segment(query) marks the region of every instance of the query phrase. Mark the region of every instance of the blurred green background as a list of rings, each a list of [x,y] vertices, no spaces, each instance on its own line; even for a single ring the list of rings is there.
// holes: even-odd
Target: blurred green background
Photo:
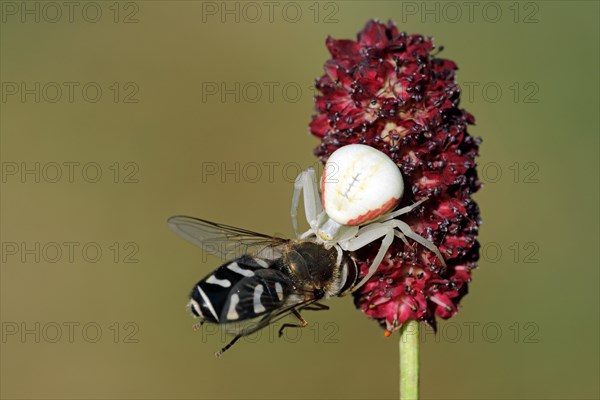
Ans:
[[[311,152],[318,142],[306,132],[312,111],[312,84],[328,55],[324,43],[326,35],[352,39],[368,18],[393,19],[405,31],[433,36],[437,45],[445,45],[442,56],[457,61],[464,105],[478,120],[470,133],[483,138],[479,171],[485,186],[475,197],[482,209],[482,259],[458,316],[441,323],[437,338],[429,330],[422,338],[422,398],[441,399],[590,399],[599,397],[598,151],[599,67],[599,5],[595,1],[501,2],[399,2],[385,1],[277,2],[270,3],[167,1],[43,3],[2,1],[1,18],[1,223],[1,398],[237,399],[398,398],[397,336],[385,338],[380,327],[353,307],[351,298],[333,299],[328,312],[306,314],[310,327],[279,341],[272,330],[240,342],[219,361],[212,354],[228,340],[210,326],[193,333],[192,320],[184,308],[190,288],[220,262],[170,232],[164,221],[173,214],[187,214],[268,233],[292,235],[289,214],[292,180],[300,169],[317,163]]]

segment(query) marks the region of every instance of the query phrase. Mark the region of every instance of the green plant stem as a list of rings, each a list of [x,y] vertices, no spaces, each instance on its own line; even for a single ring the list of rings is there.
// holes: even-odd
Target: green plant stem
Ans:
[[[401,330],[399,347],[400,365],[400,400],[417,400],[419,397],[419,321],[410,320],[405,323]]]

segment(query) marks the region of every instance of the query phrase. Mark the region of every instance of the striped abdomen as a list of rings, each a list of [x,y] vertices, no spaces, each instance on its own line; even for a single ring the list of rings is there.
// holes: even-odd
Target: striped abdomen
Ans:
[[[246,255],[232,261],[228,261],[198,283],[191,292],[190,307],[193,314],[207,321],[220,324],[245,320],[259,316],[280,308],[289,300],[288,296],[292,291],[293,286],[290,280],[284,273],[273,267],[277,260],[268,260],[252,257]]]

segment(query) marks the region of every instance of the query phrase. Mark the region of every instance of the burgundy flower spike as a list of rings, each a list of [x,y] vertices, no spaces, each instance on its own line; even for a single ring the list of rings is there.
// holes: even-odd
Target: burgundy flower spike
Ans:
[[[408,246],[396,239],[377,272],[355,295],[355,305],[380,323],[388,335],[408,319],[425,321],[436,329],[435,316],[448,319],[455,314],[461,298],[466,294],[472,271],[479,257],[479,245],[476,239],[480,223],[479,210],[471,195],[479,189],[475,159],[480,141],[467,134],[467,126],[474,123],[473,116],[459,108],[460,90],[455,81],[456,64],[449,60],[438,58],[431,53],[434,47],[431,39],[418,35],[407,35],[390,22],[386,25],[376,21],[370,21],[358,35],[357,41],[328,38],[326,44],[332,57],[325,65],[325,74],[317,80],[316,115],[310,125],[311,133],[322,141],[314,152],[324,163],[333,151],[348,144],[362,143],[383,151],[398,165],[404,177],[405,191],[400,208],[430,196],[419,208],[402,219],[418,234],[433,242],[443,254],[448,268],[443,268],[436,256],[420,245]],[[365,274],[369,262],[377,252],[380,243],[374,243],[357,253],[363,262],[361,274]]]

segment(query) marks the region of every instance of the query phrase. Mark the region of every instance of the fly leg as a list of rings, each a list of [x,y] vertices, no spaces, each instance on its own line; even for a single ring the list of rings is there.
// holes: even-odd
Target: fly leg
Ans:
[[[220,350],[215,353],[215,356],[218,358],[226,351],[230,348],[242,337],[247,336],[267,326],[270,322],[270,316],[266,315],[257,325],[251,328],[243,330],[239,333],[224,347]]]
[[[292,328],[290,327],[298,328],[302,328],[307,327],[308,323],[300,314],[297,310],[293,310],[292,313],[299,319],[300,323],[301,324],[291,324],[287,323],[285,324],[280,328],[278,333],[280,338],[283,334],[283,331],[287,328]]]
[[[196,323],[192,326],[193,331],[195,331],[199,330],[202,326],[204,324],[205,320],[202,320]]]
[[[320,303],[314,302],[316,303],[309,304],[308,306],[301,308],[304,310],[319,311],[324,310],[328,310],[331,308],[328,306]]]
[[[240,334],[238,334],[224,347],[220,350],[215,353],[215,356],[218,358],[226,351],[231,347],[244,335]]]

